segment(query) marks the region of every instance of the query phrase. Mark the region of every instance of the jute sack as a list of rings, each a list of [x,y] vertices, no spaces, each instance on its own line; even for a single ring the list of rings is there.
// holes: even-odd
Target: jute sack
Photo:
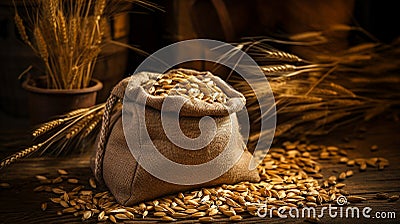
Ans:
[[[189,150],[178,147],[169,140],[163,130],[161,119],[161,110],[165,97],[149,95],[144,89],[142,85],[152,78],[161,75],[156,73],[141,72],[130,78],[125,79],[115,86],[106,104],[101,131],[98,138],[96,154],[93,160],[92,166],[96,179],[106,185],[119,203],[123,205],[130,205],[149,200],[162,196],[192,189],[223,184],[233,184],[243,181],[256,182],[260,180],[257,170],[248,170],[251,154],[247,150],[239,129],[236,112],[242,110],[245,104],[245,99],[243,95],[236,91],[217,76],[212,76],[212,80],[221,88],[228,98],[224,106],[219,103],[208,103],[198,100],[186,100],[179,112],[179,124],[182,131],[188,138],[197,138],[201,133],[199,127],[200,119],[205,116],[209,116],[213,118],[216,124],[215,136],[208,145],[198,150]],[[170,183],[159,179],[148,172],[139,164],[131,152],[124,134],[121,109],[115,109],[116,104],[123,99],[128,82],[129,86],[127,92],[134,102],[143,102],[141,97],[146,97],[145,105],[136,105],[145,107],[145,113],[144,117],[132,114],[128,111],[126,115],[134,117],[131,127],[139,129],[144,126],[146,130],[138,130],[137,134],[147,130],[152,142],[145,142],[141,136],[129,136],[128,140],[138,148],[152,143],[162,155],[174,162],[187,165],[196,165],[205,163],[219,156],[228,145],[231,152],[208,170],[223,170],[229,162],[237,161],[228,171],[221,176],[204,183],[191,185]],[[211,73],[184,69],[178,69],[186,74],[203,75]],[[177,96],[173,100],[179,101],[183,100],[184,96]],[[193,176],[186,176],[185,178],[197,178]],[[175,173],[172,175],[182,175],[182,173]],[[167,107],[172,111],[175,107]],[[168,166],[163,168],[168,172]],[[196,175],[208,175],[205,173]],[[229,107],[230,114],[226,108]]]

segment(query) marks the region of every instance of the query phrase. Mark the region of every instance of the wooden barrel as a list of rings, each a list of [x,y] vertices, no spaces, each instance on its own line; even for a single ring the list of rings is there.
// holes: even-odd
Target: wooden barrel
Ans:
[[[0,109],[8,114],[18,117],[28,117],[28,112],[26,108],[28,99],[26,91],[22,89],[18,76],[27,68],[31,65],[40,68],[41,61],[33,52],[29,47],[24,44],[20,38],[14,22],[15,10],[12,0],[0,1],[0,95]],[[102,51],[96,64],[93,77],[103,82],[103,89],[97,94],[97,102],[104,102],[108,96],[112,88],[126,73],[128,62],[128,49],[123,47],[108,44]],[[114,16],[109,21],[109,26],[106,35],[110,36],[113,40],[128,44],[129,36],[129,14],[124,12]],[[25,11],[24,6],[20,1],[15,1],[20,12]],[[39,69],[41,73],[45,70]],[[31,10],[28,6],[27,11]]]

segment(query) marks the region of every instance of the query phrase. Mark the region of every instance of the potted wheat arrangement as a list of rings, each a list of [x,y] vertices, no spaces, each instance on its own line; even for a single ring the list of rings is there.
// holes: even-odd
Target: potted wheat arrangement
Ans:
[[[31,1],[24,3],[32,4],[37,11],[29,11],[26,21],[22,19],[22,12],[15,11],[15,21],[22,40],[41,58],[45,68],[42,77],[28,77],[23,86],[30,94],[30,112],[35,123],[50,120],[36,126],[32,133],[34,144],[9,156],[0,162],[0,170],[20,159],[35,153],[41,156],[45,153],[53,156],[67,155],[73,152],[84,152],[91,146],[100,126],[105,107],[105,103],[95,104],[96,92],[102,88],[102,84],[93,78],[93,69],[99,54],[106,44],[114,44],[125,47],[138,52],[143,53],[140,49],[103,37],[107,26],[107,20],[117,13],[130,8],[132,3],[148,9],[161,9],[156,5],[150,2],[139,0],[45,0]]]
[[[28,77],[22,86],[29,92],[29,106],[31,119],[34,124],[48,120],[53,116],[75,109],[93,106],[96,102],[96,94],[102,87],[102,82],[92,78],[95,64],[101,50],[105,43],[103,36],[107,25],[107,18],[105,12],[106,0],[93,1],[81,0],[74,1],[56,0],[30,2],[25,4],[37,4],[29,14],[24,22],[16,9],[15,21],[22,40],[39,56],[44,66],[43,76],[37,77]]]
[[[30,114],[32,123],[36,124],[48,120],[53,116],[77,109],[92,106],[96,103],[96,93],[102,89],[102,83],[93,78],[95,65],[102,50],[106,45],[112,44],[134,50],[140,53],[144,52],[132,46],[112,40],[109,35],[110,29],[109,21],[117,14],[130,9],[133,3],[146,8],[157,8],[157,6],[144,0],[34,0],[22,0],[23,4],[33,6],[24,8],[32,10],[15,10],[15,22],[21,38],[41,59],[44,70],[41,77],[28,77],[22,86],[28,91]],[[24,21],[20,13],[24,15]]]

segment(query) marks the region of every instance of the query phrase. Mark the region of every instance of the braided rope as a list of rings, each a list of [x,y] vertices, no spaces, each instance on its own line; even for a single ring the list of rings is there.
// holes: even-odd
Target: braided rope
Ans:
[[[95,162],[94,167],[95,165],[95,171],[94,171],[96,179],[101,183],[103,183],[103,177],[102,173],[103,161],[106,143],[109,132],[110,127],[111,113],[115,105],[119,98],[115,95],[111,95],[108,99],[106,104],[104,113],[102,121],[101,131],[100,133],[98,145],[96,152]]]
[[[94,163],[94,171],[95,177],[99,183],[104,183],[103,176],[103,162],[105,151],[105,149],[108,138],[110,131],[111,114],[115,105],[119,99],[123,99],[126,88],[130,80],[130,76],[120,81],[113,89],[110,96],[107,101],[105,106],[105,110],[103,115],[102,122],[101,130]]]

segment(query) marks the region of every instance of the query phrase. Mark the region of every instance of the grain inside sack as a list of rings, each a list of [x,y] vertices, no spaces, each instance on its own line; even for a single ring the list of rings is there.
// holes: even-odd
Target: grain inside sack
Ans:
[[[130,205],[149,200],[165,195],[203,187],[224,184],[233,184],[243,181],[258,182],[260,178],[257,170],[248,170],[251,157],[240,133],[236,113],[245,107],[245,99],[243,95],[235,90],[221,79],[208,72],[201,72],[185,69],[178,69],[162,74],[142,72],[120,82],[113,90],[107,104],[103,119],[102,129],[98,141],[96,155],[93,160],[93,169],[97,180],[105,183],[120,204]],[[134,116],[125,110],[126,115],[134,118],[129,126],[137,129],[145,124],[146,130],[135,130],[134,133],[148,132],[152,143],[163,156],[178,164],[193,165],[203,164],[217,157],[228,147],[231,153],[225,154],[220,163],[214,164],[209,171],[222,170],[230,163],[235,164],[229,170],[219,177],[204,183],[189,185],[174,184],[159,179],[148,172],[138,162],[132,154],[129,147],[143,147],[151,142],[143,142],[142,136],[129,136],[129,144],[125,136],[122,121],[122,110],[116,105],[128,96],[133,102],[133,107],[145,107],[145,117]],[[216,125],[216,132],[209,144],[198,150],[188,150],[177,146],[170,141],[164,131],[161,120],[161,111],[164,100],[170,96],[171,103],[185,102],[179,111],[179,125],[182,132],[189,138],[195,139],[201,134],[199,126],[200,119],[205,116],[212,117]],[[181,177],[194,179],[208,176],[208,171],[190,176]],[[166,108],[172,110],[177,109],[171,106]],[[174,175],[182,175],[182,173],[174,173]],[[146,102],[141,106],[139,102]]]

